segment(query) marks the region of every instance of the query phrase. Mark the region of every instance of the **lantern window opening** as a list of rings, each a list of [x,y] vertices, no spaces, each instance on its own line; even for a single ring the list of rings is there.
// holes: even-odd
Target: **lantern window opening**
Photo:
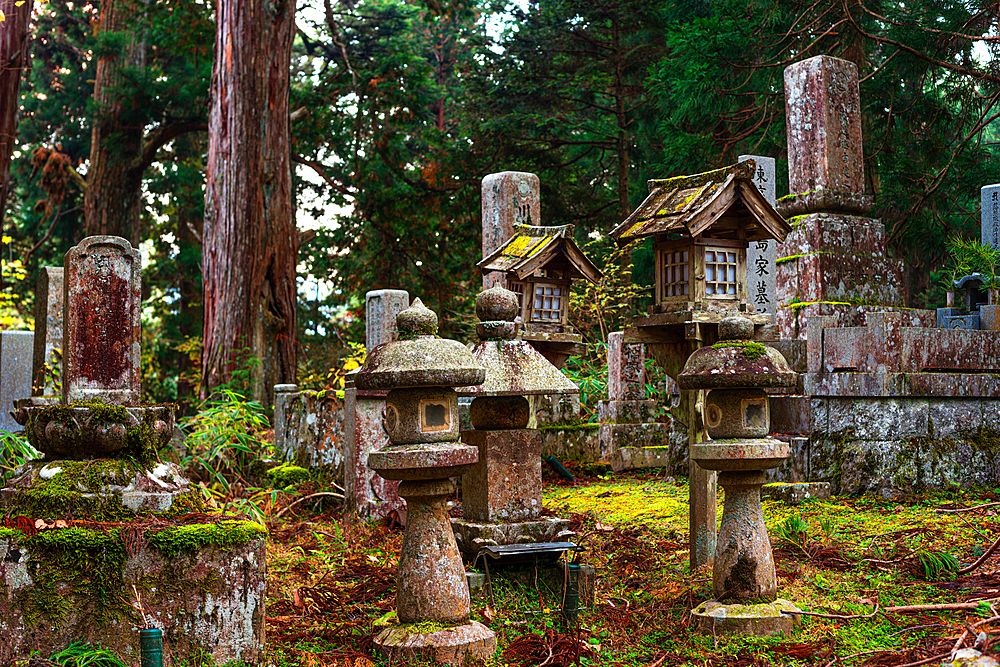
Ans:
[[[534,283],[534,298],[530,321],[541,323],[562,323],[565,313],[565,299],[568,286],[545,283]]]
[[[706,297],[726,298],[737,296],[737,263],[738,253],[733,249],[714,247],[705,247],[705,289]]]
[[[684,249],[662,250],[661,300],[677,297],[686,297],[689,293],[689,251]]]

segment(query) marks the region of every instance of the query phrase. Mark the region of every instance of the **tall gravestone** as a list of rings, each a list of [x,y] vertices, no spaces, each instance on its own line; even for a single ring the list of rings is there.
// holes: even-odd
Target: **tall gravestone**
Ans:
[[[796,303],[796,308],[778,308],[776,317],[783,338],[807,338],[807,317],[832,316],[843,325],[854,324],[859,315],[855,304],[895,307],[901,305],[902,262],[886,255],[885,231],[881,221],[867,217],[872,199],[866,194],[861,129],[861,111],[857,69],[853,63],[828,56],[818,56],[790,65],[784,73],[789,164],[789,195],[778,200],[776,209],[793,224],[793,230],[778,249],[778,256],[788,258],[777,267],[777,303]]]
[[[32,371],[32,396],[46,396],[57,397],[57,385],[60,380],[63,348],[64,272],[63,267],[41,267],[36,285],[35,300],[35,330]]]
[[[776,312],[777,242],[773,240],[761,240],[750,243],[748,250],[748,281],[747,290],[748,302],[752,303],[756,313],[772,315],[772,321]],[[757,188],[773,207],[776,203],[775,159],[756,155],[739,155],[739,162],[751,158],[757,163],[753,181]]]
[[[489,256],[512,237],[515,225],[539,225],[541,220],[540,203],[540,181],[537,175],[525,172],[506,171],[487,175],[483,178],[481,186],[482,204],[482,250],[483,258]],[[483,286],[486,290],[497,283],[506,288],[504,274],[500,272],[490,272],[483,275]]]
[[[14,401],[31,397],[32,373],[31,362],[34,344],[34,331],[2,331],[0,335],[0,385],[0,429],[13,432],[21,430],[21,426],[13,419],[11,412],[14,407]]]
[[[981,225],[982,243],[990,245],[995,248],[1000,248],[1000,183],[981,187]]]
[[[386,392],[373,390],[360,390],[353,386],[353,379],[349,379],[345,392],[345,430],[347,442],[345,460],[345,493],[348,515],[352,520],[361,521],[374,517],[382,517],[393,511],[400,511],[406,506],[398,494],[399,480],[385,480],[368,466],[369,455],[384,446],[389,440],[383,425]],[[396,315],[410,306],[407,291],[386,289],[367,292],[366,297],[366,348],[369,352],[379,345],[393,341],[396,336]]]
[[[123,238],[107,236],[87,237],[66,254],[64,272],[65,307],[64,330],[63,402],[70,403],[97,398],[109,403],[124,405],[138,405],[140,398],[141,325],[140,253]]]

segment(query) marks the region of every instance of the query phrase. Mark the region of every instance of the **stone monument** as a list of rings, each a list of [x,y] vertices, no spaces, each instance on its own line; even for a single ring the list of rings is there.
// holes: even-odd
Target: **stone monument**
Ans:
[[[485,369],[485,383],[458,388],[458,395],[475,397],[468,411],[474,430],[462,431],[463,440],[479,449],[478,463],[463,475],[463,518],[452,522],[462,551],[474,557],[482,546],[554,541],[569,525],[565,520],[542,516],[541,461],[542,436],[539,430],[527,428],[531,412],[527,395],[577,394],[579,389],[527,342],[519,338],[519,329],[514,320],[518,306],[516,294],[496,285],[478,295],[476,303],[478,341],[471,353]]]
[[[20,466],[0,494],[0,510],[17,528],[0,528],[0,588],[8,592],[0,597],[0,665],[37,651],[47,655],[78,640],[99,644],[136,664],[138,660],[134,625],[146,626],[150,618],[163,627],[163,649],[169,665],[210,658],[217,663],[263,661],[264,640],[265,528],[233,518],[206,525],[192,519],[204,507],[176,464],[158,462],[157,453],[172,435],[173,405],[140,405],[139,253],[124,238],[88,237],[66,254],[63,391],[66,403],[46,406],[21,400],[17,414],[30,443],[46,457]],[[131,603],[140,594],[146,615],[141,617]]]
[[[456,487],[450,478],[460,475],[478,462],[478,449],[459,442],[458,402],[454,386],[482,383],[486,372],[458,341],[437,338],[437,316],[416,299],[411,307],[396,315],[398,340],[374,348],[354,380],[360,391],[386,391],[384,417],[391,444],[369,454],[368,464],[384,478],[399,481],[399,493],[407,500],[408,516],[397,572],[396,610],[398,622],[382,630],[374,640],[379,655],[395,664],[407,664],[414,660],[427,660],[446,665],[486,664],[497,650],[494,631],[470,619],[470,596],[462,561],[447,517],[446,500]]]
[[[32,393],[32,373],[31,362],[34,344],[34,331],[1,331],[0,337],[0,387],[0,429],[13,432],[21,429],[13,416],[12,409],[17,401],[30,397]]]
[[[541,220],[540,197],[540,181],[537,175],[525,172],[506,171],[487,175],[483,178],[481,186],[482,204],[482,257],[488,257],[492,254],[512,237],[516,226],[521,225],[539,225]],[[488,288],[498,283],[507,288],[503,272],[495,271],[483,274],[483,287]]]
[[[750,244],[748,251],[748,300],[758,314],[768,314],[772,316],[772,322],[776,312],[777,294],[776,290],[777,268],[777,242],[773,240],[759,240]],[[775,158],[752,155],[740,155],[738,159],[742,161],[749,159],[754,160],[756,168],[753,178],[753,183],[773,207],[776,203]]]
[[[861,111],[857,70],[853,63],[828,56],[818,56],[790,65],[784,72],[789,163],[789,195],[778,200],[777,210],[795,227],[778,249],[777,293],[780,306],[776,316],[783,338],[807,338],[806,318],[814,316],[836,316],[846,323],[854,323],[859,303],[891,307],[901,306],[902,261],[887,257],[883,223],[865,216],[871,209],[871,197],[866,195],[861,130]]]
[[[63,267],[41,267],[35,290],[35,331],[32,374],[32,396],[41,397],[51,397],[57,401],[61,394],[61,374],[63,343],[63,322],[64,302]]]

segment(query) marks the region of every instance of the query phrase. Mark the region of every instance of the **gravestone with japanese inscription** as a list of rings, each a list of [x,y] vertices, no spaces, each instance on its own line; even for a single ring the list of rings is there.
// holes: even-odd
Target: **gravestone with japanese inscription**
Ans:
[[[750,243],[748,250],[747,296],[757,313],[774,315],[776,311],[777,242],[770,240],[758,240]],[[740,155],[738,160],[754,159],[756,166],[753,181],[758,189],[773,207],[776,201],[775,159],[756,155]]]
[[[483,178],[481,186],[482,204],[482,257],[488,257],[512,237],[516,225],[539,225],[541,221],[540,200],[540,180],[536,174],[525,172],[506,171],[487,175]],[[483,286],[486,290],[495,284],[507,287],[504,274],[498,270],[483,274]]]
[[[981,225],[982,243],[987,244],[995,248],[1000,248],[1000,183],[981,187]]]
[[[783,338],[807,338],[807,317],[832,315],[841,323],[852,323],[859,317],[857,306],[895,307],[902,306],[902,261],[888,256],[883,223],[866,215],[871,209],[871,197],[865,193],[864,161],[862,152],[861,109],[857,66],[851,62],[828,56],[817,56],[788,66],[784,74],[789,165],[789,194],[777,201],[776,209],[792,224],[793,230],[777,250],[777,302],[776,320]]]

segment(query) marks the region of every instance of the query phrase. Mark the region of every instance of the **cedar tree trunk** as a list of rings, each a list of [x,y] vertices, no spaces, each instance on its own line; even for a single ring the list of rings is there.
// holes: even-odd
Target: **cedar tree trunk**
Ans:
[[[231,379],[234,370],[251,370],[251,395],[269,407],[273,402],[273,384],[295,382],[296,367],[295,332],[297,234],[294,220],[290,160],[289,109],[290,59],[294,26],[295,0],[217,0],[217,31],[210,114],[205,218],[202,255],[205,294],[204,315],[202,396]]]
[[[22,73],[29,65],[28,33],[32,4],[32,0],[26,0],[19,7],[15,4],[17,0],[0,0],[0,10],[5,14],[5,20],[0,23],[0,224],[4,217],[10,185],[9,179],[12,155],[16,137],[17,115],[20,104],[19,88]]]
[[[96,114],[93,124],[85,203],[86,235],[111,235],[126,238],[136,247],[139,242],[139,229],[142,169],[138,166],[141,154],[144,128],[141,112],[121,90],[123,67],[142,67],[145,44],[133,34],[122,54],[101,55],[97,63],[94,91]],[[99,32],[126,32],[137,17],[136,4],[129,0],[102,0]]]

